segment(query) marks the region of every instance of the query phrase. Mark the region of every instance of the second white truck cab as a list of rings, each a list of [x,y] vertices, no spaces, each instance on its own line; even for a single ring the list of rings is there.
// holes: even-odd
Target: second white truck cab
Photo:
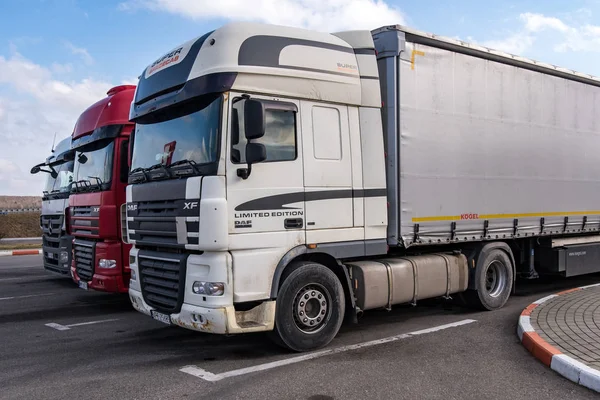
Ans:
[[[42,210],[40,220],[40,226],[43,232],[42,239],[43,260],[45,270],[52,273],[69,277],[72,254],[72,237],[66,234],[65,227],[65,210],[68,206],[70,191],[73,180],[74,152],[70,150],[71,138],[67,137],[58,143],[44,163],[38,164],[31,169],[32,174],[43,172],[48,174],[42,198]]]

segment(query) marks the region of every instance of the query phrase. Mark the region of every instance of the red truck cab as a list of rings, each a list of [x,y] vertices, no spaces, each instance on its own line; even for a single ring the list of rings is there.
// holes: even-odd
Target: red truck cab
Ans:
[[[75,151],[74,182],[69,199],[69,207],[67,211],[68,230],[73,236],[73,255],[71,267],[71,276],[80,288],[119,293],[127,293],[130,279],[129,254],[131,246],[121,242],[120,207],[125,201],[129,167],[129,139],[135,125],[128,120],[130,106],[135,90],[135,85],[120,85],[109,90],[106,97],[92,105],[80,115],[74,128],[71,147]]]

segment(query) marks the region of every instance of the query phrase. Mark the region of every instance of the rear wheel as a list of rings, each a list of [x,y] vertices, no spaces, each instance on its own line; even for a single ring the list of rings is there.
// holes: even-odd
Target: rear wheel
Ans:
[[[468,304],[484,310],[495,310],[503,307],[508,300],[512,290],[514,278],[513,267],[511,259],[504,250],[497,248],[486,250],[485,248],[479,256],[480,260],[478,264],[475,276],[475,291],[471,290],[466,293]]]
[[[272,332],[276,343],[294,351],[309,351],[323,347],[330,343],[338,332],[343,320],[345,308],[344,290],[337,276],[329,268],[317,263],[301,262],[284,281],[279,290],[277,301],[274,332]]]

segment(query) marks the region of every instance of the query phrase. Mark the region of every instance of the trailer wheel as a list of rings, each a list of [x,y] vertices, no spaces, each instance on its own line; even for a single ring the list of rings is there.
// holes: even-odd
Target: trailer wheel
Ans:
[[[513,282],[513,267],[511,259],[506,252],[498,248],[487,250],[484,249],[480,255],[481,260],[478,264],[475,276],[475,281],[476,291],[471,290],[466,293],[468,303],[478,308],[486,310],[495,310],[503,307],[511,294]]]
[[[338,332],[343,321],[345,306],[344,290],[337,276],[329,269],[321,264],[310,262],[301,262],[284,281],[279,290],[275,315],[275,326],[272,334],[274,342],[296,352],[309,351],[323,347],[330,343]]]

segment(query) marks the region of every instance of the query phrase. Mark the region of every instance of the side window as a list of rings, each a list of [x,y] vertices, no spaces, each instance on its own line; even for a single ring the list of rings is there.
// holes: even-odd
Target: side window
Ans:
[[[267,158],[264,162],[291,161],[296,159],[297,155],[296,130],[296,112],[290,110],[270,109],[266,109],[266,119],[265,134],[262,138],[252,141],[258,143],[265,145]],[[245,100],[240,100],[235,102],[232,109],[231,140],[231,145],[232,151],[231,158],[233,163],[240,164],[245,163],[245,147],[247,142],[245,137],[244,124],[244,106]]]
[[[326,160],[342,160],[342,155],[341,130],[340,115],[338,109],[334,108],[318,106],[313,106],[312,111],[313,135],[313,152],[315,159]]]

